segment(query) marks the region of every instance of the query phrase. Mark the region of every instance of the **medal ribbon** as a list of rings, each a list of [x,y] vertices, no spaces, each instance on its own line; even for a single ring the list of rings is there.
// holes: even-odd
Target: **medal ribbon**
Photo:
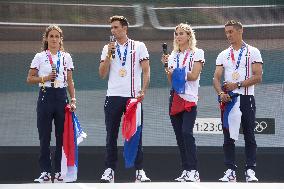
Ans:
[[[186,54],[183,60],[182,66],[184,66],[185,63],[189,54],[189,50],[187,50]],[[177,68],[179,68],[179,61],[180,53],[178,53],[176,57],[177,61]]]
[[[58,58],[56,66],[56,73],[59,74],[60,63],[60,59],[61,55],[60,51],[58,50],[57,54]],[[47,50],[46,52],[51,66],[53,63],[53,61],[51,55],[50,50]]]
[[[123,58],[121,58],[121,53],[119,44],[116,45],[117,52],[122,65],[123,66],[125,66],[127,53],[128,49],[128,40],[127,43],[125,45],[125,49]]]
[[[243,52],[245,48],[245,44],[243,42],[239,55],[238,56],[238,60],[237,61],[235,70],[237,70],[239,68],[240,62]],[[232,62],[235,63],[235,59],[233,51],[233,48],[231,47],[230,55],[231,55]]]

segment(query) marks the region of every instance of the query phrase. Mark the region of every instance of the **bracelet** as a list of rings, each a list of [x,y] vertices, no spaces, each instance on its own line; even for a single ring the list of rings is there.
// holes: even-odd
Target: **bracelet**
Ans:
[[[76,102],[76,98],[71,98],[71,103],[72,101]]]
[[[166,74],[169,74],[171,72],[166,69],[168,68],[163,69],[165,70]]]
[[[218,96],[223,95],[221,94],[225,94],[223,91],[219,93]]]

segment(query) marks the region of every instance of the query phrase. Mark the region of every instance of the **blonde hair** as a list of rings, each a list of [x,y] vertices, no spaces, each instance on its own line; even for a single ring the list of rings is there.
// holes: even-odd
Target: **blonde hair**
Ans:
[[[196,40],[194,31],[191,27],[190,25],[183,23],[181,23],[175,27],[175,33],[177,29],[180,28],[185,31],[188,35],[188,43],[189,47],[191,50],[195,50],[196,49],[196,45],[197,41]],[[179,46],[176,41],[174,37],[173,45],[174,49],[173,50],[174,52],[178,52],[180,50]]]
[[[50,31],[55,30],[59,32],[60,34],[61,41],[60,42],[60,50],[63,51],[64,51],[63,42],[63,32],[61,28],[59,26],[55,25],[51,25],[49,26],[48,26],[43,34],[42,43],[42,50],[44,51],[48,49],[48,42],[46,40]]]

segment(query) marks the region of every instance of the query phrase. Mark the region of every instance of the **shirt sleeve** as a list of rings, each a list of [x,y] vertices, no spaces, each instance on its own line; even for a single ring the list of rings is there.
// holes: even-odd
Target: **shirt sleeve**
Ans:
[[[197,49],[197,51],[195,53],[194,58],[194,62],[202,62],[204,64],[205,63],[204,52],[202,49]]]
[[[139,50],[140,50],[139,57],[139,62],[143,61],[144,60],[149,60],[149,54],[147,49],[144,43],[143,42],[139,42],[140,47]]]
[[[216,62],[216,66],[223,66],[223,55],[222,54],[224,53],[220,53],[217,57]]]
[[[65,57],[64,57],[66,62],[67,70],[74,70],[74,66],[72,58],[70,54],[69,53],[65,53]]]
[[[256,48],[252,48],[251,57],[251,62],[254,63],[263,63],[262,57],[260,51]]]
[[[102,51],[101,56],[101,61],[104,61],[107,55],[108,50],[108,46],[106,45],[105,45]]]
[[[31,69],[35,69],[39,70],[40,60],[40,53],[37,53],[33,59],[31,64],[30,67]]]

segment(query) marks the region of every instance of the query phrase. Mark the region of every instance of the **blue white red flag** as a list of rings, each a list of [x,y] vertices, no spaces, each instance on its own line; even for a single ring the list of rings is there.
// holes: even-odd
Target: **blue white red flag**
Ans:
[[[228,129],[230,134],[230,138],[235,139],[233,140],[238,140],[240,126],[242,113],[241,114],[240,107],[240,96],[237,94],[232,92],[228,92],[229,96],[231,97],[231,101],[224,103],[225,102],[220,102],[221,116],[223,127],[223,129]]]
[[[126,111],[123,118],[122,133],[123,136],[125,140],[124,145],[124,152],[125,166],[126,168],[130,168],[134,166],[134,164],[137,154],[139,143],[141,137],[142,125],[142,117],[141,100],[140,100],[133,98],[127,101],[126,110]]]
[[[87,135],[83,131],[81,127],[77,117],[74,112],[70,112],[70,107],[68,104],[65,108],[65,120],[64,124],[63,143],[62,149],[61,170],[61,174],[64,182],[73,182],[77,180],[78,164],[78,144],[83,141],[83,138],[86,138]]]

